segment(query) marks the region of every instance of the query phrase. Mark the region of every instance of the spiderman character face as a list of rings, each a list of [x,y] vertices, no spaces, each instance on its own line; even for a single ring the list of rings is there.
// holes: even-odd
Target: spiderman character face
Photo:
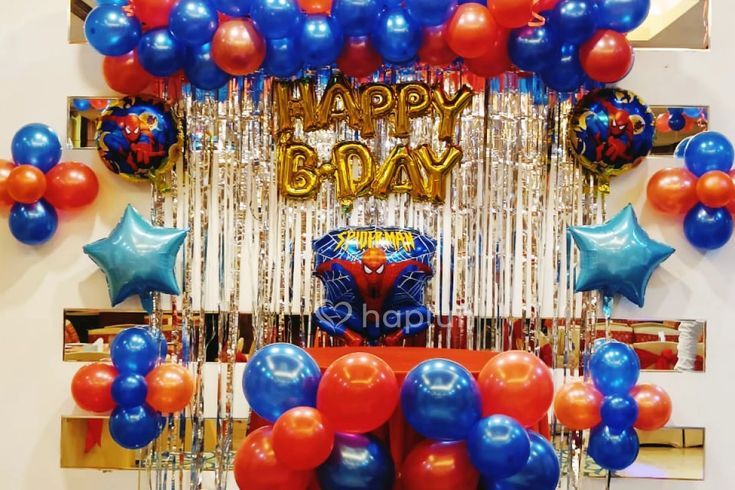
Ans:
[[[128,114],[123,120],[120,125],[123,133],[125,137],[129,142],[133,142],[137,141],[140,137],[141,131],[141,122],[139,116],[134,114]]]
[[[618,110],[610,114],[610,123],[609,127],[610,135],[616,137],[626,134],[633,135],[633,125],[629,115],[626,111]]]

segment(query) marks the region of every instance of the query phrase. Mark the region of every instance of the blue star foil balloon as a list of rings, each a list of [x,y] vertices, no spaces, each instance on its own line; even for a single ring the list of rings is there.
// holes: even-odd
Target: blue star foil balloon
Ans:
[[[641,308],[644,303],[645,292],[653,271],[675,251],[671,246],[652,240],[639,224],[632,205],[628,204],[625,208],[604,224],[598,225],[569,227],[568,233],[578,247],[581,257],[580,270],[575,287],[575,292],[600,290],[608,303],[613,296],[621,294]]]
[[[180,290],[175,275],[174,268],[177,254],[185,239],[188,230],[154,226],[144,219],[133,206],[128,205],[121,220],[108,237],[83,246],[83,250],[100,268],[106,276],[111,303],[115,306],[130,296],[139,295],[144,309],[150,313],[152,309],[152,292],[159,292],[169,294],[179,294]]]

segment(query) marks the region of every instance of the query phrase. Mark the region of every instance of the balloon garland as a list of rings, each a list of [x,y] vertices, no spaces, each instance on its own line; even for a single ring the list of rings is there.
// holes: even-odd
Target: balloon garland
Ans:
[[[15,135],[12,141],[12,161],[0,160],[0,208],[10,207],[8,224],[11,232],[16,239],[25,245],[40,245],[51,239],[58,227],[58,217],[57,210],[75,210],[91,204],[97,197],[99,186],[97,177],[93,170],[85,164],[77,162],[60,162],[62,154],[62,147],[58,136],[52,128],[44,124],[34,123],[22,127]]]

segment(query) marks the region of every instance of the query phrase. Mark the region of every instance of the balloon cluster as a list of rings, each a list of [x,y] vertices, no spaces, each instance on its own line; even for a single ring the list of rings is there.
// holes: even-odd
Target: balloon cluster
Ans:
[[[707,121],[707,116],[705,110],[700,107],[680,107],[676,108],[672,107],[661,113],[656,118],[655,125],[657,133],[668,133],[674,131],[678,131],[689,132],[693,130],[697,127],[706,127]]]
[[[56,210],[70,210],[80,208],[93,202],[98,194],[99,185],[95,172],[83,163],[73,162],[59,163],[62,153],[61,142],[53,129],[46,125],[36,123],[23,126],[15,135],[12,141],[12,153],[13,161],[0,160],[0,207],[10,206],[9,223],[10,231],[17,240],[27,245],[41,245],[52,237],[58,227],[58,216]]]
[[[733,146],[726,136],[714,131],[707,131],[685,139],[676,147],[675,156],[684,159],[685,167],[663,169],[655,173],[648,182],[647,189],[648,199],[655,208],[667,214],[676,215],[685,214],[684,223],[685,236],[691,244],[700,249],[709,250],[720,248],[729,241],[733,233],[733,222],[732,213],[735,213],[735,170],[732,169],[735,153]]]
[[[316,69],[336,64],[347,76],[365,77],[384,64],[405,65],[419,61],[443,67],[462,57],[471,71],[482,77],[498,76],[515,64],[518,68],[539,73],[551,88],[561,91],[575,90],[588,79],[608,83],[625,77],[633,64],[633,51],[624,34],[641,24],[649,12],[650,0],[503,0],[464,3],[457,0],[407,0],[403,3],[383,0],[130,0],[130,4],[108,1],[93,9],[85,23],[85,34],[91,45],[106,57],[102,68],[110,88],[129,94],[141,93],[155,77],[169,77],[182,71],[194,86],[208,91],[224,86],[232,76],[244,76],[262,68],[267,75],[290,78],[304,68]]]
[[[525,430],[545,416],[553,401],[553,384],[549,370],[539,359],[529,353],[513,351],[497,355],[483,369],[477,382],[462,365],[443,359],[433,359],[422,362],[408,373],[401,389],[393,371],[386,362],[369,353],[350,353],[336,360],[321,375],[318,366],[306,352],[291,344],[272,344],[255,353],[247,364],[243,379],[245,395],[253,411],[274,425],[255,430],[244,441],[235,458],[235,476],[240,487],[255,490],[276,488],[303,489],[312,480],[314,470],[321,489],[368,488],[377,490],[394,488],[395,472],[389,450],[370,433],[387,423],[399,406],[408,423],[426,439],[410,451],[403,464],[401,482],[407,490],[431,488],[476,488],[482,475],[493,488],[533,488],[541,490],[555,488],[559,478],[559,464],[552,446],[539,435]]]
[[[573,431],[591,429],[588,453],[602,468],[609,470],[621,470],[631,465],[638,456],[639,441],[636,429],[648,431],[661,429],[670,419],[672,409],[670,397],[661,387],[649,384],[637,384],[640,371],[640,362],[635,352],[629,345],[616,341],[608,341],[596,348],[589,360],[589,372],[592,383],[578,381],[564,385],[555,397],[554,410],[558,421]]]
[[[138,449],[147,445],[159,436],[164,426],[163,414],[183,411],[190,402],[194,391],[193,378],[187,369],[178,364],[162,363],[166,355],[166,340],[161,336],[156,339],[146,327],[131,327],[116,336],[111,345],[112,364],[97,363],[81,367],[73,378],[71,388],[73,398],[80,408],[97,413],[111,412],[109,426],[111,436],[116,443],[127,449]]]

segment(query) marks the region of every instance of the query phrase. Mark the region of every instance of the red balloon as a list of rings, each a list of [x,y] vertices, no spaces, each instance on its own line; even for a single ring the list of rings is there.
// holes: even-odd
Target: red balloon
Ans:
[[[537,11],[545,10],[533,5],[535,0],[489,0],[489,5],[491,13],[499,25],[509,29],[522,27],[528,24],[533,19],[533,11]],[[551,3],[547,0],[547,3]]]
[[[75,162],[63,162],[53,167],[46,175],[47,187],[44,198],[57,209],[64,210],[78,208],[91,204],[97,196],[99,188],[99,183],[96,175],[92,169],[83,163]]]
[[[715,170],[707,172],[700,176],[696,184],[696,194],[700,202],[706,206],[713,208],[718,208],[727,206],[735,197],[735,185],[731,177],[727,173]]]
[[[669,124],[670,115],[668,111],[661,113],[656,117],[655,124],[655,130],[659,133],[667,133],[671,131]]]
[[[630,393],[635,400],[638,406],[638,416],[634,424],[635,428],[648,431],[657,430],[665,426],[671,417],[672,409],[672,402],[667,392],[662,388],[656,385],[650,384],[641,384],[634,387]]]
[[[134,14],[143,25],[146,30],[168,25],[171,11],[179,0],[131,0],[131,4]]]
[[[95,363],[83,367],[79,369],[72,379],[71,388],[72,396],[79,407],[85,410],[97,413],[102,413],[110,411],[115,408],[116,404],[112,397],[111,390],[114,379],[118,376],[118,372],[112,365],[103,363]]]
[[[731,214],[735,215],[735,200],[730,202],[727,206],[727,207]],[[735,170],[732,170],[728,173],[735,184]],[[2,194],[2,179],[0,176],[0,197]]]
[[[535,12],[541,12],[552,9],[558,4],[560,0],[537,0],[532,7]]]
[[[511,68],[511,63],[507,50],[509,35],[509,31],[499,29],[491,45],[491,49],[484,55],[477,58],[465,59],[464,63],[472,73],[485,78],[493,78],[507,71]]]
[[[465,58],[476,58],[486,54],[491,48],[493,40],[497,34],[498,26],[486,6],[476,3],[466,3],[458,6],[446,27],[446,41],[452,51]]]
[[[301,10],[307,14],[320,14],[329,15],[331,12],[332,4],[332,0],[296,0]]]
[[[581,45],[579,52],[580,62],[584,70],[591,79],[604,83],[614,83],[625,77],[632,68],[634,55],[632,46],[623,33],[610,30],[599,30],[587,41]]]
[[[103,73],[106,82],[111,89],[117,92],[128,95],[136,95],[141,93],[154,81],[154,77],[147,72],[140,64],[134,50],[124,55],[115,57],[105,57],[103,63]]]
[[[16,166],[14,163],[6,160],[0,160],[0,207],[4,207],[13,205],[15,201],[11,198],[7,190],[7,180],[11,172]]]
[[[424,28],[422,44],[418,54],[421,61],[430,65],[442,67],[451,64],[457,58],[457,54],[453,52],[447,43],[446,36],[446,28],[443,24],[439,26]]]
[[[334,446],[334,432],[329,424],[318,410],[310,407],[297,407],[287,411],[280,416],[273,426],[273,447],[278,461],[283,465],[293,470],[306,470],[313,469],[325,462],[329,456]]]
[[[470,460],[465,443],[461,441],[449,442],[437,442],[425,440],[412,449],[403,463],[401,481],[404,490],[424,490],[473,489],[477,488],[479,481],[479,473]]]
[[[549,369],[542,360],[530,353],[522,351],[507,351],[494,356],[482,369],[478,378],[483,404],[483,416],[499,414],[506,415],[514,418],[525,427],[530,427],[544,417],[551,406],[554,396],[553,380]]]
[[[281,464],[276,458],[273,446],[273,429],[270,425],[258,429],[249,434],[237,451],[234,461],[234,474],[236,482],[239,488],[245,490],[305,490],[312,479],[312,471],[297,471],[291,470]]]
[[[378,428],[389,420],[397,405],[399,393],[398,383],[395,374],[387,363],[376,356],[366,353],[354,353],[343,356],[332,363],[323,374],[317,393],[317,407],[331,424],[335,432],[356,433],[368,433]]]
[[[246,75],[255,71],[259,68],[265,58],[266,48],[264,40],[250,19],[235,19],[220,24],[212,41],[212,60],[224,71],[235,76]]]
[[[11,170],[7,178],[6,187],[8,194],[14,201],[29,204],[37,202],[43,197],[47,185],[44,173],[36,167],[31,165],[20,165]]]
[[[340,55],[337,60],[337,66],[345,75],[358,78],[363,78],[373,73],[380,67],[382,60],[379,54],[374,48],[368,36],[362,37],[354,37],[348,38]]]
[[[94,98],[96,99],[91,99],[89,100],[91,107],[97,110],[104,110],[107,106],[109,102],[109,99],[103,98]]]
[[[669,168],[660,170],[651,177],[647,185],[647,195],[648,199],[654,207],[660,211],[671,214],[683,214],[687,212],[696,204],[698,200],[696,188],[697,186],[697,178],[685,168]]]
[[[566,383],[555,396],[554,405],[554,411],[557,418],[561,424],[572,430],[584,430],[592,428],[598,425],[601,421],[600,409],[603,399],[602,394],[590,383],[580,382]]]
[[[195,390],[193,377],[187,369],[179,364],[168,363],[157,366],[146,376],[147,390],[146,402],[157,411],[164,413],[175,413],[184,410],[190,403]]]

